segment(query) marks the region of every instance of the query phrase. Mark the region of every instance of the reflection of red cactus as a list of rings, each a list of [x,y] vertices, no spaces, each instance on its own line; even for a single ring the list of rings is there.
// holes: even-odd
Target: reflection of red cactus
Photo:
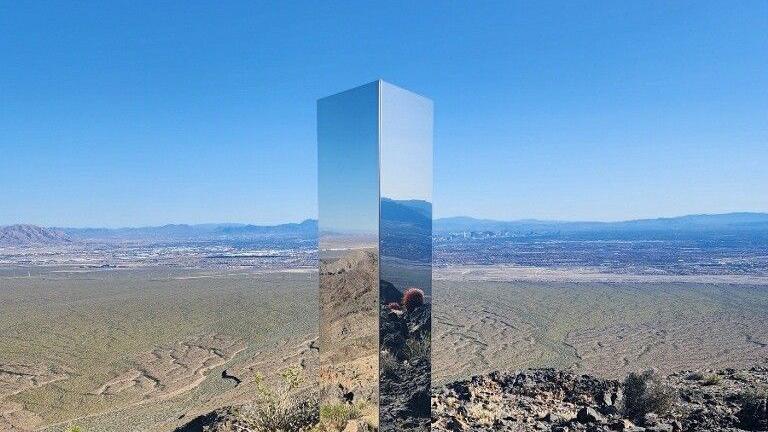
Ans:
[[[416,288],[408,288],[403,295],[402,304],[405,309],[409,312],[424,304],[424,293],[422,289]]]
[[[392,302],[387,305],[387,307],[391,310],[401,310],[401,306],[399,303],[395,302]]]

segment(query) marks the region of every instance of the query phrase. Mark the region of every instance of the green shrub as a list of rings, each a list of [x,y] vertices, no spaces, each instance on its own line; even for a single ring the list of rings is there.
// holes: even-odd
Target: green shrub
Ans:
[[[289,391],[297,389],[304,381],[303,371],[300,366],[296,365],[297,366],[290,367],[286,369],[281,372],[281,376]]]
[[[294,397],[285,399],[261,401],[250,408],[241,415],[241,419],[248,425],[250,431],[255,432],[298,432],[311,430],[318,422],[318,416],[319,404],[316,398],[312,397],[299,399]]]
[[[343,430],[349,421],[362,418],[362,412],[365,404],[361,403],[352,404],[344,403],[336,403],[321,406],[320,411],[320,419],[317,431],[339,431]]]
[[[85,432],[85,430],[79,426],[75,425],[70,425],[63,431],[66,432]]]
[[[254,377],[257,393],[257,397],[252,405],[238,414],[238,420],[246,424],[251,432],[299,432],[312,430],[318,422],[319,400],[313,395],[298,396],[292,393],[305,381],[301,367],[295,366],[284,370],[280,374],[283,380],[282,388],[274,389],[266,385],[262,375],[258,374]]]
[[[665,415],[669,412],[677,399],[677,394],[675,390],[664,384],[661,377],[653,371],[649,370],[640,374],[634,373],[630,373],[624,381],[624,414],[629,418],[636,420],[641,420],[647,413],[655,413],[659,415]]]
[[[711,374],[713,375],[708,375],[701,380],[702,384],[702,385],[709,386],[715,385],[719,384],[722,380],[722,379],[719,375]]]

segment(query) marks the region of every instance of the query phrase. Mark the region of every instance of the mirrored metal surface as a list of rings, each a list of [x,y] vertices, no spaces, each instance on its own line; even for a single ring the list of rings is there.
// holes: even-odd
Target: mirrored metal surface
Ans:
[[[381,81],[377,81],[318,101],[320,270],[320,376],[323,405],[352,405],[363,413],[363,418],[375,431],[428,431],[430,422],[432,207],[432,103],[428,99]]]
[[[428,431],[430,423],[431,343],[432,253],[432,145],[433,109],[431,100],[384,82],[380,82],[380,211],[379,240],[381,260],[380,279],[380,426],[382,431]]]
[[[379,264],[378,226],[379,200],[379,134],[378,83],[371,83],[318,101],[318,168],[319,208],[320,290],[320,363],[321,406],[348,409],[350,404],[361,411],[364,420],[374,427],[378,425],[378,300]]]

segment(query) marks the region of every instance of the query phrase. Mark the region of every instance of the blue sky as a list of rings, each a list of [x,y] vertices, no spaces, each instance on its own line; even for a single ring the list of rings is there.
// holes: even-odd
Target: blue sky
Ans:
[[[430,97],[435,103],[435,216],[468,215],[500,219],[535,218],[611,220],[708,212],[768,210],[768,1],[714,2],[386,2],[368,3],[282,2],[277,6],[259,2],[61,2],[0,2],[0,224],[23,222],[62,226],[121,226],[171,223],[232,222],[274,223],[316,216],[315,99],[380,78]]]

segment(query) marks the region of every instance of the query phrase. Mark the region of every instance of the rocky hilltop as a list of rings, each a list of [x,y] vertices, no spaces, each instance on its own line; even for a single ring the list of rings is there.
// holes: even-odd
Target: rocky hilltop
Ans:
[[[745,370],[730,369],[704,372],[685,371],[662,377],[651,371],[640,374],[632,374],[623,381],[609,380],[553,369],[534,369],[491,373],[452,383],[432,390],[432,431],[534,431],[571,432],[583,431],[598,432],[628,431],[641,432],[677,432],[712,431],[719,432],[768,431],[767,393],[768,389],[768,367],[760,366]],[[228,432],[233,431],[263,432],[257,428],[248,428],[248,421],[228,413],[241,411],[229,407],[198,419],[179,431],[185,432],[204,431]],[[350,420],[339,431],[368,431],[372,430],[355,420]]]
[[[57,245],[71,243],[72,239],[67,235],[61,231],[55,229],[43,228],[38,226],[25,224],[13,225],[0,227],[0,247],[36,246]]]
[[[497,372],[450,384],[436,390],[433,396],[433,431],[587,431],[598,432],[621,431],[653,432],[700,431],[768,431],[768,418],[766,414],[766,391],[768,387],[768,367],[756,367],[751,369],[738,371],[733,369],[707,372],[683,372],[661,377],[652,372],[631,375],[623,382],[599,379],[591,376],[549,369]]]

